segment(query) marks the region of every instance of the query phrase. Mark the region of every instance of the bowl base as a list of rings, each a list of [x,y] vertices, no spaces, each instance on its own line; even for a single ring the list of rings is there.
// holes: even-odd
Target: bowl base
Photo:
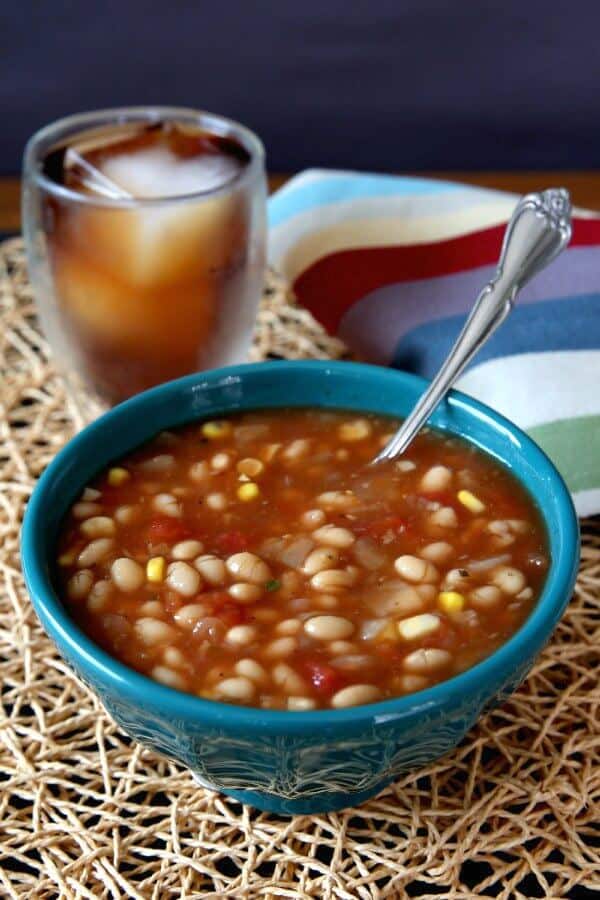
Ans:
[[[364,791],[352,792],[324,792],[302,797],[291,799],[265,792],[253,791],[221,790],[212,785],[201,776],[191,770],[194,781],[201,786],[224,794],[241,803],[250,805],[261,811],[269,812],[286,816],[316,814],[339,811],[359,805],[377,794],[394,779],[386,778]]]

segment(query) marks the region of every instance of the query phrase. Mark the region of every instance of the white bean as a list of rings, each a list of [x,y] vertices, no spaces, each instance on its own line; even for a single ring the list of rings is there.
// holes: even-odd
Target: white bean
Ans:
[[[161,620],[151,617],[141,617],[134,623],[134,628],[138,638],[141,642],[148,646],[152,646],[174,640],[177,635],[176,629],[172,626]]]
[[[181,674],[166,666],[159,665],[152,668],[151,675],[153,679],[169,687],[184,691],[187,687],[187,681]]]
[[[458,524],[458,519],[455,511],[452,507],[444,506],[433,512],[429,517],[430,524],[441,527],[448,528],[455,528]]]
[[[468,588],[471,582],[471,574],[467,568],[455,568],[448,571],[444,577],[443,582],[443,589],[456,588]]]
[[[252,479],[258,478],[264,471],[264,464],[259,459],[248,457],[239,461],[236,468],[239,473]]]
[[[297,646],[297,642],[295,638],[290,636],[278,638],[269,643],[265,649],[264,653],[267,658],[277,658],[290,656],[295,650]]]
[[[199,591],[202,583],[199,572],[187,563],[182,561],[178,561],[170,564],[167,569],[167,573],[166,582],[172,590],[184,596],[192,596]]]
[[[272,678],[275,684],[288,694],[303,694],[307,687],[304,681],[293,668],[285,663],[279,663],[272,668]]]
[[[222,697],[227,699],[243,701],[250,701],[254,696],[256,688],[253,682],[244,676],[238,676],[225,679],[216,685],[216,693]]]
[[[310,448],[310,441],[306,439],[296,439],[289,444],[282,453],[283,457],[288,461],[295,462],[307,454]]]
[[[222,511],[227,507],[228,503],[226,495],[219,492],[215,492],[207,495],[206,500],[206,504],[208,508],[214,511]]]
[[[287,707],[289,711],[309,711],[316,708],[316,701],[310,697],[298,696],[290,696],[288,698]]]
[[[356,580],[354,573],[340,569],[330,569],[320,571],[311,578],[310,584],[315,590],[333,593],[342,592],[353,585]]]
[[[190,560],[202,553],[203,547],[202,541],[194,540],[186,540],[179,542],[172,548],[171,555],[176,560]]]
[[[397,470],[404,473],[415,470],[417,467],[413,461],[405,459],[402,459],[395,463],[395,466]]]
[[[78,567],[85,568],[94,565],[104,559],[112,551],[114,544],[113,538],[100,538],[90,542],[79,554],[77,558],[77,563]]]
[[[246,583],[235,583],[228,588],[228,591],[231,596],[239,602],[243,604],[251,604],[260,598],[262,594],[262,590],[257,585]]]
[[[302,526],[309,530],[312,530],[324,524],[326,520],[325,512],[319,509],[311,509],[304,512],[300,519]]]
[[[111,593],[113,588],[112,584],[109,580],[103,579],[96,582],[90,590],[87,604],[88,610],[95,612],[104,608]]]
[[[157,618],[163,615],[165,611],[161,602],[157,600],[149,600],[142,604],[138,609],[138,613],[145,617],[150,617]]]
[[[420,550],[421,557],[433,563],[442,563],[448,560],[452,555],[454,551],[452,545],[444,541],[430,543]]]
[[[494,585],[482,585],[471,591],[469,595],[470,601],[473,607],[484,610],[492,608],[498,605],[501,601],[502,597],[502,593],[498,587]]]
[[[306,558],[301,567],[301,571],[305,574],[311,576],[323,570],[335,567],[339,560],[339,554],[333,547],[323,547],[312,551]]]
[[[163,652],[162,657],[164,661],[168,666],[172,666],[178,668],[188,668],[188,661],[182,651],[175,647],[167,647]]]
[[[134,505],[121,505],[115,510],[114,517],[119,524],[131,524],[136,517],[138,510]]]
[[[214,471],[220,472],[225,471],[231,466],[232,460],[231,456],[228,454],[223,452],[219,452],[212,457],[211,462],[211,466]]]
[[[288,635],[296,635],[302,628],[302,624],[300,620],[295,618],[288,618],[290,619],[283,620],[276,626],[275,630],[277,634],[285,636]]]
[[[226,634],[225,638],[228,643],[238,646],[244,646],[253,642],[257,636],[257,629],[250,625],[238,625],[230,628]]]
[[[102,511],[102,507],[98,503],[81,501],[73,505],[71,512],[74,518],[79,519],[86,519],[93,516],[99,515]]]
[[[372,432],[372,427],[369,421],[365,419],[355,419],[340,425],[338,429],[338,435],[339,439],[345,442],[354,442],[362,440],[368,437]]]
[[[515,568],[507,566],[500,566],[494,572],[492,578],[492,582],[502,590],[506,594],[511,596],[519,593],[526,585],[526,581],[525,577],[521,571]]]
[[[410,582],[417,583],[421,582],[426,583],[431,583],[437,581],[439,577],[437,570],[433,564],[427,561],[411,555],[402,555],[395,560],[394,567],[400,576]]]
[[[422,648],[412,652],[405,657],[403,661],[403,666],[406,671],[415,674],[428,674],[436,671],[449,665],[452,659],[451,654],[446,650],[435,648]]]
[[[253,553],[247,552],[240,552],[228,557],[225,564],[229,573],[235,577],[255,585],[264,585],[271,577],[271,572],[268,566],[260,557]]]
[[[400,621],[397,626],[399,634],[406,640],[418,640],[435,631],[439,628],[441,623],[439,617],[428,613],[424,613]]]
[[[175,465],[175,459],[173,455],[169,454],[160,454],[142,462],[140,465],[140,469],[145,472],[156,473],[161,473],[170,470]]]
[[[351,642],[344,640],[335,640],[329,643],[327,648],[330,653],[336,656],[343,655],[351,655],[357,651],[357,645]]]
[[[357,498],[352,491],[348,490],[342,491],[331,491],[320,494],[316,499],[317,504],[327,510],[341,511],[345,511],[350,509],[355,506],[358,502]]]
[[[188,475],[191,480],[197,483],[201,483],[207,480],[210,476],[210,470],[207,461],[198,461],[192,465],[188,471]]]
[[[109,516],[95,516],[83,521],[80,527],[81,532],[88,538],[94,538],[105,537],[114,535],[116,530],[114,522]]]
[[[180,608],[174,613],[173,617],[176,623],[181,627],[191,631],[198,620],[207,615],[208,611],[205,605],[198,603],[187,604]]]
[[[408,674],[399,677],[398,682],[399,690],[404,693],[413,693],[424,689],[429,685],[429,681],[425,676],[414,674]]]
[[[308,619],[304,624],[304,629],[308,635],[319,640],[328,641],[347,638],[354,632],[354,626],[352,622],[344,617],[328,615],[320,615]]]
[[[268,680],[268,676],[266,671],[256,660],[249,658],[245,658],[238,661],[233,668],[236,674],[244,676],[260,685],[264,685]]]
[[[114,583],[118,589],[125,592],[129,592],[137,590],[144,584],[146,579],[145,572],[142,566],[134,560],[126,557],[121,557],[114,561],[111,567],[111,575]]]
[[[420,490],[425,493],[437,492],[446,490],[450,486],[452,479],[452,472],[448,467],[441,465],[435,465],[428,470],[422,477],[420,483]]]
[[[92,502],[97,500],[101,498],[101,492],[98,490],[90,487],[86,487],[82,494],[81,501],[86,502]]]
[[[354,542],[356,538],[352,532],[345,528],[332,525],[326,525],[319,528],[313,532],[313,537],[321,544],[334,547],[340,549],[344,549],[351,546]]]
[[[332,698],[331,705],[336,708],[343,708],[375,702],[381,698],[381,692],[379,688],[374,685],[366,684],[356,684],[342,689],[335,694]]]
[[[207,554],[197,558],[194,562],[194,565],[206,582],[213,586],[218,586],[224,584],[226,580],[226,570],[225,563],[217,556],[211,554]]]
[[[88,569],[84,569],[74,574],[69,580],[67,586],[67,592],[70,599],[76,600],[85,598],[92,588],[94,580],[92,571]]]
[[[180,517],[182,513],[182,508],[180,502],[172,494],[166,493],[158,493],[153,499],[153,507],[159,512],[170,517]]]

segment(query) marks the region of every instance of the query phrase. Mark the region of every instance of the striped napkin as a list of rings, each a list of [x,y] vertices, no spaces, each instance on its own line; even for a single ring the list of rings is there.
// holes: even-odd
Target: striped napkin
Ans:
[[[518,199],[517,195],[426,179],[311,170],[292,179],[270,199],[269,261],[290,280],[298,299],[330,333],[338,335],[360,358],[432,377],[444,359],[481,287],[492,276],[500,251],[504,227]],[[461,377],[456,387],[487,403],[516,422],[547,451],[567,481],[580,516],[600,513],[600,218],[589,212],[576,210],[570,247],[524,289],[512,314]]]

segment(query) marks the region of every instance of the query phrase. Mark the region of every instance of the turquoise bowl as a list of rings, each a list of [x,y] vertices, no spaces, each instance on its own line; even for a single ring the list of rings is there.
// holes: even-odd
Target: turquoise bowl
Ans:
[[[482,713],[505,700],[524,678],[557,623],[571,595],[578,562],[578,526],[570,496],[559,474],[541,450],[520,430],[492,410],[459,393],[452,393],[434,415],[432,423],[477,445],[509,468],[526,488],[542,511],[552,559],[544,590],[532,614],[515,635],[495,653],[466,672],[414,695],[349,709],[299,713],[260,710],[208,701],[162,686],[115,661],[84,634],[67,615],[52,582],[57,532],[69,505],[97,472],[159,431],[205,417],[254,408],[312,406],[370,411],[398,416],[407,415],[427,383],[411,374],[366,365],[322,362],[279,362],[239,366],[192,375],[150,390],[114,408],[73,438],[43,474],[28,505],[22,535],[22,559],[26,582],[37,613],[47,633],[79,677],[95,691],[118,724],[135,739],[187,766],[200,783],[264,810],[285,814],[326,812],[358,804],[373,795],[401,773],[418,768],[453,750]]]

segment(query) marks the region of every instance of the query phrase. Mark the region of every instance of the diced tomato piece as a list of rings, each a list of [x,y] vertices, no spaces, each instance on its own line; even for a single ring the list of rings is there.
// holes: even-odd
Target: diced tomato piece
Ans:
[[[369,536],[376,540],[380,540],[389,532],[396,534],[403,534],[408,528],[408,522],[404,518],[396,516],[389,516],[376,520],[367,525],[366,532]]]
[[[215,615],[229,628],[244,623],[248,620],[249,614],[247,608],[233,602],[225,603],[215,611]]]
[[[220,552],[228,554],[234,554],[245,550],[249,547],[249,542],[246,536],[241,531],[232,531],[222,533],[216,536],[215,540],[215,544]]]
[[[315,690],[325,696],[330,696],[342,687],[344,683],[343,676],[331,666],[324,662],[305,662],[305,669]]]
[[[189,527],[180,520],[172,517],[164,516],[153,518],[148,528],[148,537],[152,543],[171,542],[175,542],[183,540],[190,537],[192,533]]]

